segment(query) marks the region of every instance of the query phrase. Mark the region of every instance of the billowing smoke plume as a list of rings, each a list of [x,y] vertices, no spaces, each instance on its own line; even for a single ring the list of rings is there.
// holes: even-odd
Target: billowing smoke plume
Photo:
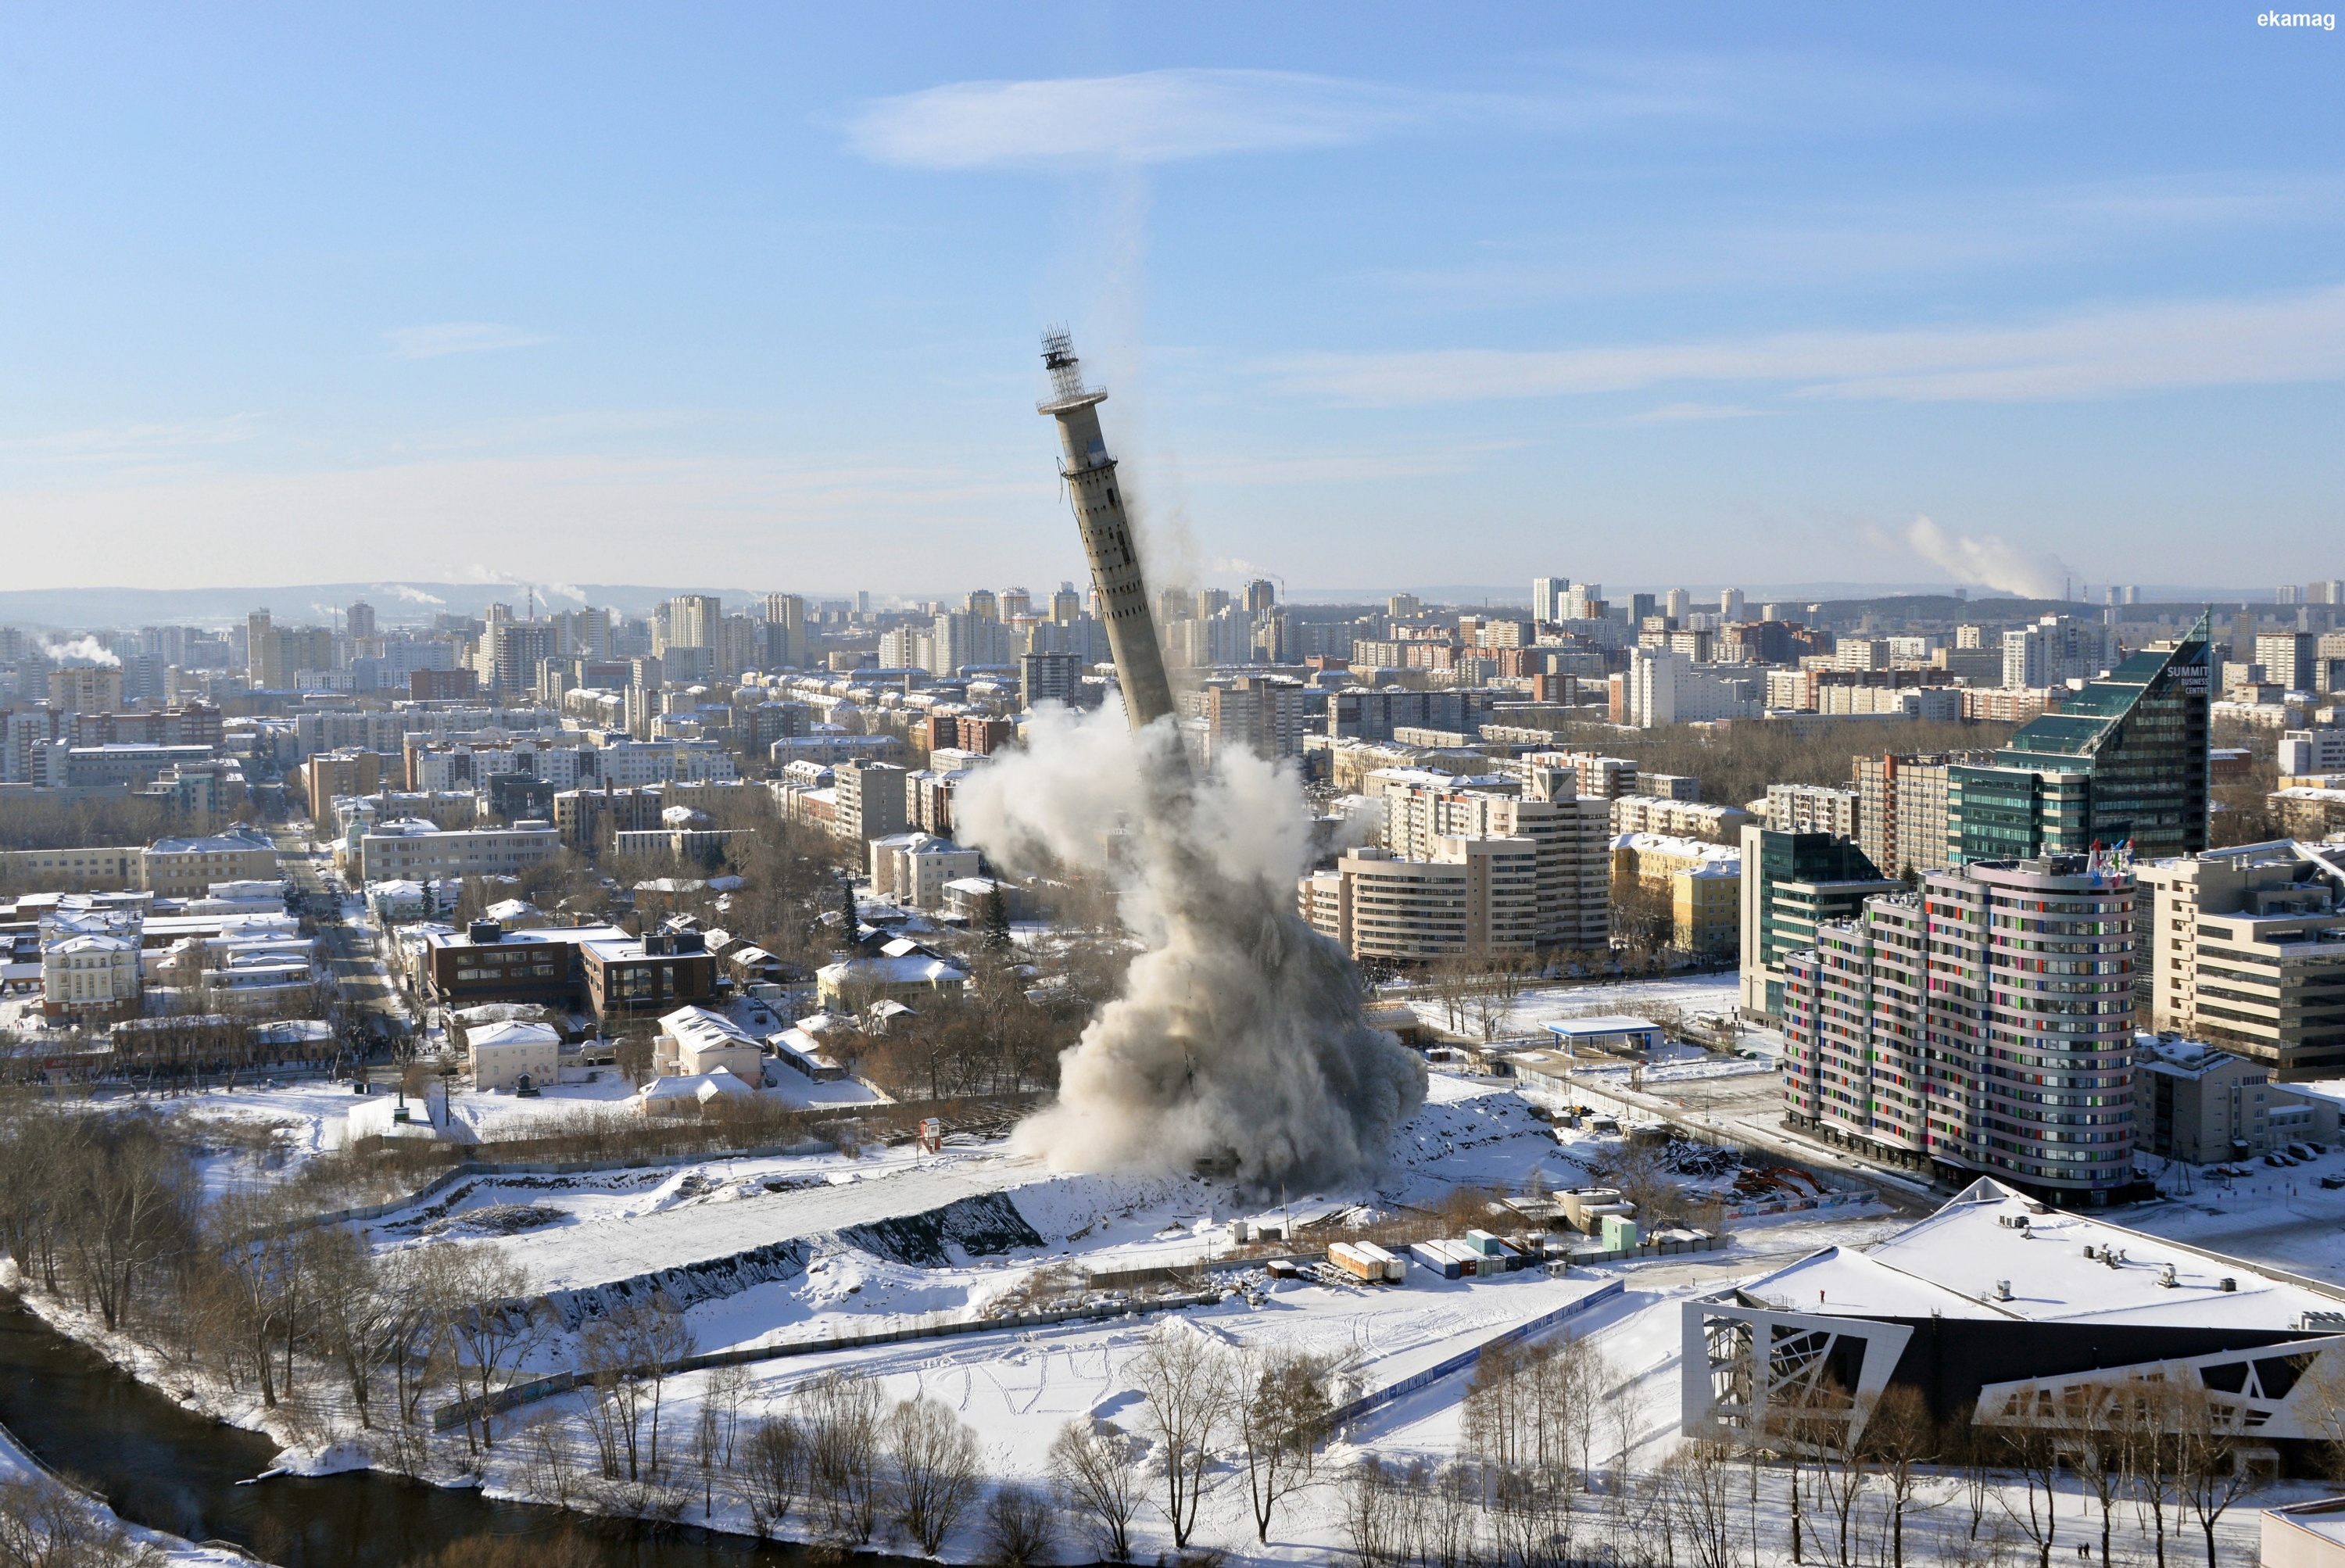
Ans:
[[[1905,532],[1905,545],[1918,555],[1955,576],[1959,583],[1979,585],[2030,598],[2056,599],[2062,597],[2064,568],[2056,555],[2025,551],[1995,535],[1969,536],[1953,535],[1926,515],[1917,514]]]
[[[1396,1128],[1424,1103],[1426,1069],[1395,1037],[1365,1023],[1365,990],[1349,958],[1297,917],[1294,887],[1307,850],[1307,821],[1294,773],[1247,753],[1225,754],[1207,775],[1193,778],[1181,764],[1178,738],[1166,721],[1135,736],[1113,705],[1089,715],[1038,709],[1025,750],[1004,752],[965,781],[954,811],[961,835],[1009,867],[1053,862],[1105,872],[1122,891],[1123,918],[1143,942],[1121,996],[1103,1006],[1062,1060],[1060,1100],[1020,1126],[1013,1145],[1062,1169],[1189,1168],[1203,1160],[1234,1159],[1239,1178],[1256,1188],[1337,1183],[1380,1167]]]
[[[50,659],[66,663],[80,663],[118,668],[122,661],[116,653],[103,645],[94,636],[86,635],[62,643],[44,638],[38,644],[41,652]]]

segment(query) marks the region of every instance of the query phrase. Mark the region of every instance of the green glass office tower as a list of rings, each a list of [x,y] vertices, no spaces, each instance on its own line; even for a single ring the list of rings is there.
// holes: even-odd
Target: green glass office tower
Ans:
[[[2070,695],[2059,712],[2045,714],[2019,728],[1991,766],[1955,766],[1949,776],[1949,858],[1954,863],[2024,859],[2131,842],[2135,854],[2146,859],[2195,854],[2207,844],[2209,677],[2208,621],[2204,616],[2176,644],[2134,654],[2107,676]]]

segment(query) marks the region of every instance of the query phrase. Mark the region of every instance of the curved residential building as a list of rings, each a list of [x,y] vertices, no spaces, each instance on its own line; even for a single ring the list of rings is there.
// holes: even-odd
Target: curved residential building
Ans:
[[[1917,893],[1871,897],[1856,920],[1818,927],[1815,946],[1786,961],[1784,1078],[1791,1121],[1872,1155],[1951,1176],[1984,1172],[2051,1201],[2101,1205],[2132,1183],[2134,880],[2112,854],[1979,862],[1927,877]]]

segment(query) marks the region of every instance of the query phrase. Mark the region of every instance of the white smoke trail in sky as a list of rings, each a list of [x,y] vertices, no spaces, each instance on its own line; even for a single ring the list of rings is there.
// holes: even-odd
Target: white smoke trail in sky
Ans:
[[[1294,772],[1244,752],[1226,754],[1201,778],[1183,767],[1169,721],[1134,737],[1117,705],[1084,716],[1050,706],[1036,711],[1024,749],[1006,751],[964,782],[954,813],[960,834],[1006,867],[1075,866],[1110,876],[1122,894],[1123,917],[1143,944],[1120,996],[1102,1006],[1062,1059],[1060,1099],[1019,1126],[1013,1145],[1062,1169],[1189,1168],[1204,1160],[1234,1159],[1239,1179],[1259,1189],[1341,1182],[1378,1169],[1396,1130],[1424,1102],[1426,1070],[1415,1054],[1364,1020],[1365,988],[1349,958],[1296,915],[1294,885],[1306,860],[1308,820]]]

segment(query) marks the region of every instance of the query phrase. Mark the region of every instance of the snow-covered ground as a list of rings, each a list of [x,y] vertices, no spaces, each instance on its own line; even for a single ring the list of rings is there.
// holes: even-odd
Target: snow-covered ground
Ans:
[[[1284,1205],[1192,1176],[1061,1175],[992,1145],[956,1139],[939,1156],[905,1147],[699,1162],[683,1166],[464,1182],[363,1227],[371,1244],[388,1256],[432,1241],[497,1248],[529,1270],[539,1290],[574,1290],[777,1246],[796,1249],[788,1267],[695,1296],[684,1314],[697,1350],[810,1342],[928,1322],[977,1322],[1004,1306],[1099,1301],[1086,1275],[1208,1261],[1232,1247],[1236,1219],[1348,1208],[1371,1220],[1426,1212],[1466,1186],[1506,1192],[1579,1185],[1601,1168],[1615,1141],[1543,1122],[1509,1083],[1436,1073],[1425,1109],[1404,1128],[1384,1176],[1358,1189],[1288,1194]],[[1877,1208],[1796,1214],[1737,1224],[1725,1250],[1573,1270],[1445,1282],[1418,1268],[1398,1288],[1372,1288],[1224,1265],[1223,1299],[1172,1314],[1132,1314],[792,1356],[748,1365],[744,1416],[780,1410],[809,1379],[844,1366],[878,1377],[890,1399],[923,1393],[945,1401],[977,1430],[993,1481],[1041,1480],[1049,1444],[1070,1420],[1096,1414],[1142,1428],[1131,1360],[1160,1324],[1233,1347],[1288,1346],[1335,1358],[1346,1389],[1377,1390],[1609,1285],[1621,1289],[1544,1338],[1583,1334],[1607,1361],[1608,1431],[1626,1431],[1632,1467],[1650,1470],[1676,1445],[1681,1305],[1690,1296],[1755,1278],[1825,1246],[1863,1246],[1907,1224]],[[2117,1222],[2236,1251],[2250,1210],[2275,1227],[2310,1227],[2278,1264],[2345,1277],[2345,1265],[2318,1257],[2345,1218],[2345,1195],[2320,1194],[2308,1171],[2268,1173],[2268,1184],[2316,1195],[2241,1192],[2117,1215]],[[312,1085],[173,1099],[183,1113],[269,1128],[270,1156],[223,1151],[214,1183],[257,1179],[331,1145],[327,1127],[351,1097]],[[1304,1492],[1279,1515],[1269,1547],[1255,1545],[1242,1479],[1224,1474],[1205,1504],[1196,1538],[1244,1563],[1326,1563],[1343,1553],[1342,1493],[1332,1481]],[[1439,1461],[1457,1451],[1466,1374],[1438,1380],[1356,1420],[1323,1460],[1331,1478],[1358,1457]],[[967,1248],[948,1238],[927,1257],[869,1241],[875,1227],[976,1201],[1008,1203],[1032,1239]],[[278,1433],[290,1468],[319,1470],[366,1460],[331,1424]],[[669,1431],[688,1431],[718,1375],[690,1372],[669,1380]],[[591,1451],[574,1395],[513,1411],[508,1429],[556,1422]],[[492,1491],[524,1494],[527,1442],[501,1442],[486,1466]],[[2241,1510],[2225,1527],[2226,1560],[2252,1561],[2253,1514]],[[205,1394],[193,1402],[241,1425],[267,1424],[251,1401]],[[1570,1008],[1631,1009],[1617,986],[1558,992]],[[1142,1562],[1172,1546],[1161,1515],[1143,1508],[1137,1544]],[[1687,991],[1731,994],[1731,980],[1656,982],[1680,1006],[1701,1006]],[[574,1365],[575,1340],[559,1338],[532,1360],[532,1372]],[[746,1529],[746,1506],[718,1494],[716,1524]],[[1780,1497],[1760,1504],[1769,1539],[1785,1541]],[[973,1521],[946,1549],[960,1562],[979,1553]],[[2069,1543],[2084,1538],[2070,1499]],[[137,1369],[135,1350],[107,1349]]]
[[[1739,1003],[1739,978],[1733,972],[1716,973],[1526,989],[1515,1002],[1506,1022],[1506,1032],[1513,1035],[1540,1032],[1547,1023],[1572,1018],[1613,1013],[1637,1014],[1641,1009],[1666,1006],[1690,1016],[1731,1016]],[[1410,996],[1406,1002],[1426,1023],[1438,1026],[1444,1022],[1440,1001],[1427,993]]]
[[[2252,1174],[2224,1182],[2198,1170],[2189,1174],[2189,1192],[2162,1203],[2117,1211],[2109,1217],[2117,1224],[2338,1285],[2345,1285],[2345,1189],[2323,1190],[2320,1177],[2345,1175],[2345,1149],[2332,1147],[2326,1156],[2293,1168],[2274,1169],[2255,1159],[2242,1167]],[[2174,1193],[2183,1186],[2177,1172],[2157,1173],[2161,1187]]]

